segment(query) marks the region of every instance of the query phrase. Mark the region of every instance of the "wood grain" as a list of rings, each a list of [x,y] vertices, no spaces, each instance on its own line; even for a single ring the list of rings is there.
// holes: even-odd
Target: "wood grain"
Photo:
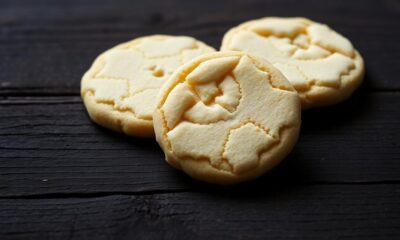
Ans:
[[[11,98],[0,101],[0,176],[0,196],[19,196],[41,194],[68,193],[86,193],[139,192],[195,189],[208,187],[196,183],[166,164],[161,150],[153,139],[146,140],[126,137],[98,127],[88,119],[80,99],[76,97],[36,97],[32,98]],[[298,144],[292,153],[280,166],[259,180],[245,186],[268,185],[275,182],[304,183],[342,183],[400,181],[400,151],[399,144],[400,134],[398,120],[400,108],[392,103],[400,100],[400,93],[367,93],[361,90],[349,101],[332,108],[308,111],[303,114],[303,123],[301,136]]]
[[[319,239],[400,239],[400,204],[400,186],[396,184],[383,184],[364,186],[343,185],[289,186],[279,184],[274,187],[245,189],[238,191],[193,192],[135,196],[119,195],[89,198],[43,199],[0,199],[0,236],[4,239],[161,239]]]
[[[285,0],[281,1],[214,1],[208,0],[201,3],[181,0],[165,1],[142,1],[138,2],[126,1],[63,1],[4,1],[0,2],[0,95],[42,95],[46,94],[57,95],[78,95],[81,77],[91,64],[96,56],[105,50],[117,44],[139,36],[163,33],[167,34],[195,36],[218,49],[223,35],[229,28],[247,20],[267,16],[296,16],[301,15],[327,24],[349,38],[365,58],[367,69],[365,85],[375,90],[400,90],[400,85],[393,59],[400,59],[400,9],[398,1],[350,1],[344,0],[328,2],[314,0],[306,1]]]

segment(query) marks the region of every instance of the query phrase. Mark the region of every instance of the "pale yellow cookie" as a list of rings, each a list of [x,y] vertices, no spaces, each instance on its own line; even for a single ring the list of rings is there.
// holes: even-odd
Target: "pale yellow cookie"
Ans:
[[[156,108],[153,116],[156,138],[164,152],[168,163],[175,167],[184,171],[194,178],[208,182],[222,184],[231,184],[255,178],[269,170],[284,158],[292,149],[297,139],[300,126],[301,105],[297,93],[283,75],[264,59],[240,52],[218,52],[203,55],[187,63],[178,69],[164,85],[160,91]]]
[[[269,17],[246,22],[228,31],[225,35],[222,43],[221,50],[231,50],[248,52],[265,58],[283,73],[299,93],[303,108],[326,106],[335,104],[348,98],[357,87],[361,84],[364,72],[364,63],[362,58],[352,45],[350,41],[331,29],[326,25],[314,22],[304,18],[286,18]]]
[[[116,131],[123,132],[128,135],[147,137],[154,136],[152,117],[159,89],[164,82],[173,72],[178,67],[189,60],[204,53],[214,52],[214,49],[191,37],[178,36],[154,35],[135,39],[129,42],[121,44],[103,53],[96,59],[91,67],[84,75],[81,82],[81,94],[90,117],[98,124]]]

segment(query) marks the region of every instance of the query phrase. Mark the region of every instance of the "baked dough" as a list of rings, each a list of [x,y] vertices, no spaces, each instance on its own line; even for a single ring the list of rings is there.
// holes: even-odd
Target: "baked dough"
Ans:
[[[228,31],[223,38],[221,50],[232,50],[248,52],[265,58],[283,73],[299,93],[303,108],[325,106],[335,104],[348,98],[357,87],[361,84],[364,71],[364,65],[363,60],[359,53],[355,50],[350,41],[327,26],[304,18],[286,18],[269,17],[246,22]]]
[[[129,42],[121,44],[103,53],[96,59],[91,67],[84,75],[81,82],[81,94],[88,112],[93,121],[107,128],[130,135],[144,137],[154,137],[152,117],[155,106],[156,97],[161,86],[174,70],[187,61],[204,53],[214,52],[214,49],[191,37],[179,36],[154,35],[135,39]]]
[[[203,55],[185,64],[176,71],[160,90],[156,108],[153,117],[156,139],[164,152],[168,163],[177,168],[182,170],[194,178],[208,182],[226,185],[240,182],[258,177],[270,169],[283,159],[291,150],[297,139],[300,126],[301,104],[297,93],[284,76],[265,60],[242,52],[219,52]]]

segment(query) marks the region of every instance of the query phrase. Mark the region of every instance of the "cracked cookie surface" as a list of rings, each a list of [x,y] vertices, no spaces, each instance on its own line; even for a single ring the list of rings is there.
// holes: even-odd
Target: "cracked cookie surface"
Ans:
[[[332,105],[344,100],[349,97],[356,88],[361,84],[364,71],[364,65],[363,60],[359,53],[355,50],[350,41],[331,29],[326,25],[314,22],[304,18],[286,18],[268,17],[246,22],[228,31],[223,38],[221,50],[242,51],[254,54],[265,58],[284,74],[300,95],[303,108],[307,108]]]
[[[90,117],[96,122],[104,127],[130,135],[145,137],[150,137],[154,136],[152,117],[159,89],[176,68],[191,59],[202,54],[215,51],[214,49],[191,37],[179,36],[154,35],[135,39],[112,48],[99,56],[83,77],[81,83],[81,94]]]
[[[258,177],[270,169],[283,159],[291,150],[295,143],[299,132],[301,111],[300,100],[295,90],[282,74],[264,59],[240,52],[218,52],[200,56],[180,67],[162,87],[158,96],[157,105],[153,115],[154,127],[157,140],[164,152],[168,163],[175,167],[184,171],[196,179],[219,184],[232,184]]]

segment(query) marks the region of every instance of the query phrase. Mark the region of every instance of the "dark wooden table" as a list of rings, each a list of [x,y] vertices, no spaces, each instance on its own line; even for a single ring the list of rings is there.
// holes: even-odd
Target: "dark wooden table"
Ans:
[[[0,5],[0,239],[226,239],[400,239],[400,0],[370,1],[297,1],[293,0],[275,1],[250,0],[242,1],[108,1],[1,0]],[[164,162],[162,153],[155,141],[128,137],[98,127],[89,120],[79,95],[80,78],[98,54],[116,44],[139,36],[158,33],[188,35],[196,37],[217,48],[225,31],[246,20],[265,16],[304,16],[327,24],[349,38],[366,60],[366,76],[363,85],[348,101],[333,107],[306,111],[303,115],[302,133],[298,143],[291,155],[275,169],[258,180],[228,188],[215,187],[197,182],[170,167]]]

